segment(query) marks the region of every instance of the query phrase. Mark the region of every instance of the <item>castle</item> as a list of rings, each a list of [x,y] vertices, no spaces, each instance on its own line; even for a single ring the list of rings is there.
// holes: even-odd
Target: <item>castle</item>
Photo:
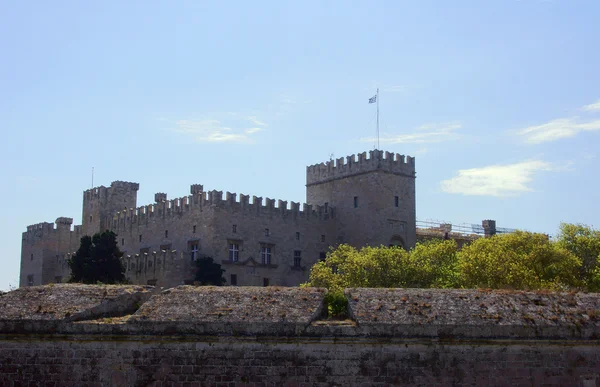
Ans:
[[[165,193],[155,193],[155,203],[137,207],[138,183],[115,181],[109,187],[99,186],[83,192],[82,224],[71,227],[73,218],[59,217],[54,224],[46,222],[28,226],[22,237],[20,287],[65,282],[70,274],[68,259],[78,249],[81,237],[109,229],[116,233],[126,269],[126,277],[131,283],[170,287],[194,281],[195,260],[201,256],[209,256],[222,265],[227,284],[262,286],[272,285],[295,286],[307,280],[311,266],[325,256],[330,247],[344,242],[357,247],[368,245],[397,245],[408,249],[416,244],[415,161],[413,157],[375,150],[306,167],[306,204],[285,201],[259,197],[232,193],[213,190],[208,192],[199,184],[191,185],[191,195],[170,200]]]

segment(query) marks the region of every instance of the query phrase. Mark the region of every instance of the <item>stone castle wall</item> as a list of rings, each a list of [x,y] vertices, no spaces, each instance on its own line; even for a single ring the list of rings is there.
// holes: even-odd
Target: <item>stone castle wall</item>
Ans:
[[[70,230],[71,218],[58,218],[55,227],[49,223],[30,226],[23,236],[20,286],[35,285],[66,281],[71,273],[66,262],[78,248],[80,237],[108,229],[116,233],[126,269],[126,277],[133,283],[170,287],[192,281],[195,269],[194,259],[201,255],[211,256],[224,267],[227,283],[241,285],[298,285],[308,279],[310,267],[325,255],[331,246],[346,242],[355,246],[399,244],[409,249],[415,242],[415,194],[413,158],[376,150],[348,158],[307,167],[307,204],[283,201],[247,195],[216,191],[205,192],[202,185],[191,185],[191,195],[169,200],[165,193],[156,193],[154,204],[136,207],[139,184],[120,181],[113,182],[110,187],[100,186],[83,192],[82,225]],[[239,257],[237,261],[230,259],[230,244],[237,245]],[[261,251],[266,247],[272,250],[270,262],[263,262]],[[358,197],[359,205],[354,207],[353,196]]]
[[[50,285],[43,287],[23,288],[0,296],[0,384],[9,386],[42,383],[66,386],[82,385],[183,386],[191,385],[236,386],[285,385],[291,386],[426,385],[545,385],[596,386],[600,380],[600,322],[597,316],[600,300],[599,294],[503,292],[468,290],[394,289],[350,289],[346,291],[351,319],[343,321],[322,320],[324,290],[311,288],[247,287],[181,287],[158,293],[151,287]]]

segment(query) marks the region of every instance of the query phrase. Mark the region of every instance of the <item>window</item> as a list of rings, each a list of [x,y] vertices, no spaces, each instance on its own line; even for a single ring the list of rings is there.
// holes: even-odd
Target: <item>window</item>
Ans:
[[[34,284],[34,276],[35,275],[31,274],[27,276],[27,282],[28,286],[33,286]]]
[[[326,259],[326,253],[324,252],[320,252],[319,255],[319,260],[321,261],[325,261]]]
[[[168,238],[168,230],[165,230],[165,238]]]
[[[121,243],[122,247],[124,244],[124,238],[122,238]]]
[[[328,202],[325,202],[324,205],[324,212],[327,213],[328,211]]]
[[[34,255],[32,252],[30,259],[32,261],[34,259]]]
[[[196,261],[199,257],[199,244],[196,242],[191,242],[189,246],[191,258],[191,260]]]
[[[296,232],[295,234],[296,240],[300,240],[300,232]]]
[[[231,274],[230,277],[230,285],[233,286],[237,286],[237,275],[235,274]]]
[[[265,228],[265,236],[267,236],[267,238],[270,234],[270,230],[267,228]]]
[[[92,222],[93,218],[92,214],[91,216],[90,214],[89,221]]]
[[[139,237],[139,242],[142,242],[142,234],[140,234]]]
[[[237,225],[235,224],[233,225],[232,226],[232,231],[233,233],[237,233]]]
[[[193,231],[191,232],[196,233],[196,225],[193,225]]]
[[[395,196],[394,199],[394,203],[395,207],[399,207],[399,196]]]
[[[321,242],[325,242],[326,238],[325,240],[325,234],[322,234],[321,237]]]
[[[239,260],[239,244],[234,242],[230,242],[232,243],[229,243],[229,260],[234,262],[238,262]]]
[[[358,206],[358,198],[356,195],[354,198],[354,208],[357,208]]]
[[[263,278],[263,286],[265,287],[269,286],[269,278]]]
[[[293,266],[297,268],[301,267],[301,251],[296,250],[295,252],[294,250],[294,262]]]
[[[264,264],[271,264],[271,256],[272,254],[271,247],[266,246],[262,246],[261,249],[261,263]]]

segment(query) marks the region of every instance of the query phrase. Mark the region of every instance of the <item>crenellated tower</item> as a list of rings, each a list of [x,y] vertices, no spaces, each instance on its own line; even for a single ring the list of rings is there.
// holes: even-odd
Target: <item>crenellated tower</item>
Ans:
[[[324,206],[326,212],[331,207],[335,208],[336,218],[337,243],[348,243],[357,247],[368,245],[374,246],[383,245],[398,245],[408,249],[414,246],[416,242],[415,158],[378,150],[372,151],[346,157],[307,167],[307,203]]]
[[[137,192],[140,184],[121,181],[113,181],[109,187],[101,186],[84,191],[83,196],[82,229],[85,235],[91,235],[109,228],[109,224],[105,224],[107,218],[118,211],[131,208],[136,208],[137,202]]]

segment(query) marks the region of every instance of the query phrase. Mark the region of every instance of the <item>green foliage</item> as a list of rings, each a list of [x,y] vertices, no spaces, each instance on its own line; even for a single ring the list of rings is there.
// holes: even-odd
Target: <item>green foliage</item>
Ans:
[[[69,282],[74,282],[90,284],[101,283],[106,284],[125,283],[125,268],[120,259],[123,254],[118,247],[116,238],[116,234],[111,231],[104,232],[95,234],[91,237],[87,236],[82,237],[80,241],[80,247],[74,256],[69,259],[68,263],[71,270],[71,276]]]
[[[582,279],[587,283],[589,290],[596,291],[600,291],[600,281],[598,269],[598,265],[600,258],[600,231],[581,224],[573,224],[561,223],[559,233],[557,237],[557,244],[570,252],[576,256],[582,261],[581,274]]]
[[[344,288],[361,287],[472,288],[478,287],[532,290],[539,289],[550,289],[561,290],[586,288],[592,291],[600,291],[600,267],[598,263],[600,251],[600,233],[580,225],[561,225],[561,235],[556,243],[545,235],[519,231],[514,233],[478,239],[459,251],[454,240],[435,240],[419,243],[409,252],[393,247],[366,247],[358,250],[348,245],[341,245],[329,252],[325,261],[318,263],[311,268],[309,280],[304,286],[326,287],[333,294],[339,294]],[[587,269],[582,270],[582,263],[587,261]]]
[[[204,256],[199,258],[196,262],[196,267],[197,267],[195,279],[201,286],[206,286],[210,285],[217,286],[222,286],[226,281],[224,277],[222,276],[225,270],[222,269],[220,264],[214,262],[213,258]]]
[[[343,292],[339,291],[328,291],[325,296],[324,299],[327,310],[328,317],[333,318],[343,318],[347,317],[348,301]]]
[[[458,267],[459,282],[462,287],[508,288],[515,289],[562,289],[580,286],[579,271],[581,264],[580,259],[557,244],[550,241],[546,235],[518,231],[513,233],[478,239],[458,252]]]
[[[346,287],[449,287],[455,284],[456,246],[455,241],[443,241],[439,240],[419,244],[410,254],[401,248],[395,247],[365,247],[360,250],[348,245],[341,245],[329,253],[325,261],[318,263],[312,267],[307,286],[324,287],[334,291],[341,291]]]
[[[450,288],[458,286],[457,263],[457,243],[453,240],[444,240],[436,239],[421,243],[417,243],[415,247],[410,253],[410,266],[412,271],[411,280],[406,282],[409,287],[429,288]]]

